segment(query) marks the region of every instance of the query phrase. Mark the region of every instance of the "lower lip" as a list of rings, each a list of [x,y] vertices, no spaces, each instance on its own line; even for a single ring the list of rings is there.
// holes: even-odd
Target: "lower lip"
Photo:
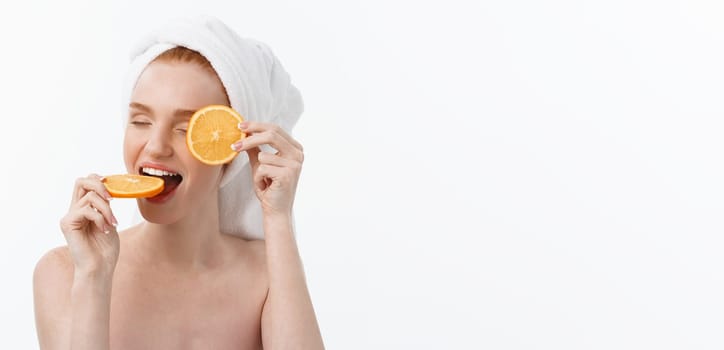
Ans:
[[[175,187],[171,192],[165,193],[160,194],[153,197],[144,198],[148,201],[155,204],[161,204],[169,200],[175,193],[178,188],[179,187]]]

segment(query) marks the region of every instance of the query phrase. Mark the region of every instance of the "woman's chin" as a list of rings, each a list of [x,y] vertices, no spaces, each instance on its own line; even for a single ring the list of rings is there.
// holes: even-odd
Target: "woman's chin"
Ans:
[[[179,216],[177,211],[166,208],[161,208],[155,205],[148,203],[142,203],[143,199],[139,199],[138,207],[140,213],[145,220],[145,221],[156,224],[168,225],[177,222],[181,219]]]

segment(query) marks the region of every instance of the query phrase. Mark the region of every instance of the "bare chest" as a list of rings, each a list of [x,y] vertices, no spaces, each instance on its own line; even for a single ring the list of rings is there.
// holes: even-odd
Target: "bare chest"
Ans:
[[[190,278],[158,274],[139,275],[138,271],[127,271],[116,271],[111,302],[111,312],[110,333],[111,349],[261,349],[261,313],[266,291],[265,287],[258,277],[248,273],[229,274],[223,273]]]

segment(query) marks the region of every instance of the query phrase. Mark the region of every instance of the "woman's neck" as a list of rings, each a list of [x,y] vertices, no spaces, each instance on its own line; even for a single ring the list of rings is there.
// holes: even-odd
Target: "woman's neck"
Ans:
[[[154,263],[161,264],[173,269],[179,269],[188,271],[209,269],[224,264],[224,238],[219,229],[218,211],[217,206],[206,206],[200,211],[195,211],[191,214],[172,224],[160,224],[145,222],[139,226],[137,246],[141,251],[138,252]]]

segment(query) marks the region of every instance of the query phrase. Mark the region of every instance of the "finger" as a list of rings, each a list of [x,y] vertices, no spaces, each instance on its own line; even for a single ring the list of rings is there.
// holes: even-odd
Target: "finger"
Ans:
[[[238,125],[240,130],[244,131],[246,133],[260,133],[266,131],[272,131],[278,133],[296,148],[303,152],[303,146],[287,132],[282,128],[276,124],[246,121]]]
[[[266,180],[266,176],[259,171],[262,167],[260,166],[254,174],[254,178],[253,179],[255,188],[256,188],[263,191],[264,190],[268,187],[268,183]]]
[[[75,190],[73,200],[72,202],[74,203],[81,199],[88,191],[93,191],[110,200],[112,197],[108,192],[103,184],[100,176],[96,174],[92,174],[87,177],[83,178],[77,178],[75,185]]]
[[[108,224],[113,226],[117,226],[117,220],[113,214],[110,206],[108,202],[95,192],[89,192],[77,203],[80,207],[88,205],[95,209],[102,214]]]
[[[259,164],[258,157],[258,156],[261,152],[259,148],[258,147],[254,147],[246,150],[249,160],[250,163],[253,170],[257,169]]]
[[[266,164],[260,164],[254,176],[254,182],[255,186],[261,190],[265,190],[273,181],[280,181],[285,174],[284,168],[279,167]]]
[[[287,157],[301,162],[303,159],[303,154],[301,150],[297,148],[285,138],[276,132],[270,131],[265,131],[265,132],[254,134],[237,143],[237,150],[244,150],[253,147],[259,147],[263,145],[269,145],[280,152],[281,156]]]
[[[102,214],[91,207],[87,206],[82,209],[82,213],[85,219],[93,223],[97,230],[93,230],[105,233],[110,233],[110,226],[106,224],[105,220]]]
[[[294,160],[283,157],[278,155],[265,152],[259,152],[258,159],[259,163],[282,167],[286,167],[291,168],[295,170],[301,168],[301,164]]]

